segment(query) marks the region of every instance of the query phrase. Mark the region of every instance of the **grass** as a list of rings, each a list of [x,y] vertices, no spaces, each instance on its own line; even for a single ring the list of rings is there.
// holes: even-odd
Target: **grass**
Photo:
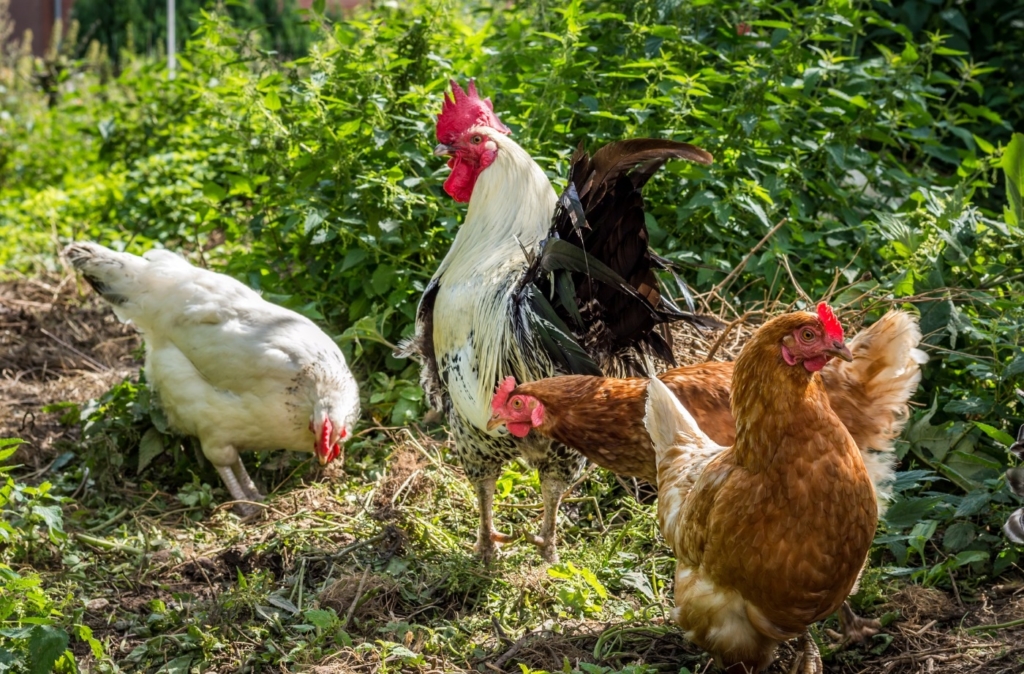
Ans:
[[[301,454],[271,453],[246,459],[269,497],[260,516],[243,522],[224,505],[229,498],[213,471],[187,453],[166,453],[139,475],[130,461],[118,470],[86,472],[84,455],[95,441],[59,421],[66,407],[42,409],[56,393],[80,403],[96,394],[95,377],[117,378],[138,366],[137,340],[100,310],[93,296],[79,297],[70,283],[40,279],[3,285],[1,318],[14,328],[9,353],[33,354],[45,362],[25,362],[21,377],[6,376],[1,393],[9,411],[0,421],[0,436],[20,434],[30,441],[19,449],[23,480],[53,482],[53,492],[64,496],[65,542],[38,542],[24,561],[39,573],[64,615],[90,628],[105,650],[97,659],[85,641],[72,639],[70,646],[86,670],[100,672],[283,671],[348,672],[513,671],[707,671],[711,663],[668,622],[674,561],[658,535],[652,503],[639,503],[632,486],[599,469],[585,474],[560,512],[561,563],[548,568],[525,541],[508,546],[492,568],[483,569],[472,555],[477,510],[470,486],[456,465],[445,428],[424,423],[396,429],[372,422],[348,445],[344,468],[323,472]],[[1017,672],[1022,662],[1024,592],[1019,571],[1005,575],[998,586],[960,578],[949,593],[896,580],[875,563],[854,602],[861,613],[881,618],[887,629],[866,645],[833,651],[835,618],[816,628],[829,672],[903,674],[937,668],[943,672]],[[534,472],[512,463],[498,484],[497,519],[503,531],[530,531],[539,527],[539,486]],[[773,672],[785,672],[793,652],[784,646]],[[17,344],[34,340],[49,347],[18,352]]]

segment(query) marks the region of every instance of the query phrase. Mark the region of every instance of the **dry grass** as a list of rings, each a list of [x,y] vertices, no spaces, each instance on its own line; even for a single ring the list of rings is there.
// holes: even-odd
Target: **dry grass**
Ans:
[[[15,457],[21,463],[38,470],[54,457],[57,440],[76,440],[77,430],[59,424],[60,413],[43,413],[44,406],[63,401],[83,402],[100,395],[116,383],[137,372],[139,364],[132,354],[140,346],[140,339],[131,327],[120,323],[106,305],[90,290],[80,294],[72,276],[61,278],[31,278],[0,283],[0,437],[20,437],[27,441]]]

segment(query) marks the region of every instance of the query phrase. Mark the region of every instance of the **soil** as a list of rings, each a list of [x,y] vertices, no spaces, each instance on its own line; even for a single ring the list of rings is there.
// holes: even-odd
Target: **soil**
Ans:
[[[295,573],[300,563],[318,588],[318,605],[333,607],[352,633],[378,639],[382,623],[428,624],[431,615],[450,619],[471,608],[464,597],[444,596],[428,607],[408,602],[396,581],[355,562],[354,550],[379,562],[397,554],[408,542],[401,526],[405,504],[428,497],[435,484],[426,477],[428,461],[416,445],[428,440],[396,435],[387,473],[381,478],[371,501],[375,518],[386,523],[381,533],[362,542],[341,531],[312,534],[318,550],[304,549],[300,558],[285,546],[270,546],[279,525],[310,527],[326,518],[352,518],[359,506],[338,500],[322,484],[299,488],[274,501],[259,520],[238,528],[234,535],[209,538],[205,545],[183,541],[148,554],[128,592],[114,589],[87,602],[86,621],[101,639],[109,637],[114,658],[123,657],[142,641],[128,632],[131,613],[143,620],[157,598],[169,605],[185,595],[206,602],[234,585],[238,570],[264,569],[275,580]],[[0,283],[0,436],[26,439],[16,459],[37,472],[55,458],[62,443],[76,440],[76,427],[61,425],[59,411],[43,412],[45,406],[64,401],[82,404],[138,370],[140,341],[133,329],[120,323],[92,291],[78,286],[72,277],[16,280]],[[828,674],[1011,674],[1024,672],[1024,582],[949,592],[907,585],[864,616],[885,618],[886,627],[868,642],[830,654],[828,631],[820,630]],[[483,656],[457,662],[438,656],[425,656],[426,665],[406,671],[447,671],[518,672],[520,664],[553,672],[591,662],[613,668],[642,662],[672,673],[686,666],[692,673],[717,671],[706,655],[688,644],[676,628],[653,620],[631,623],[580,620],[544,623],[527,634],[507,634],[496,620],[493,637],[482,645]],[[727,332],[699,333],[685,326],[676,328],[679,364],[715,359],[732,359],[753,328],[743,321]],[[380,652],[344,648],[304,670],[324,674],[380,671]],[[173,538],[187,512],[163,512],[151,506],[132,515]],[[789,673],[794,651],[784,644],[769,674]],[[411,631],[393,636],[414,652],[421,652],[424,636]],[[216,512],[209,517],[225,528],[233,521]],[[510,573],[509,582],[529,582]]]
[[[27,442],[15,454],[16,462],[38,471],[56,457],[58,442],[77,440],[77,425],[64,426],[59,421],[65,410],[45,412],[43,408],[56,403],[71,402],[80,404],[97,397],[126,377],[138,375],[140,360],[135,356],[142,342],[133,328],[119,322],[110,309],[90,289],[78,286],[74,276],[19,279],[0,283],[0,438],[19,437]]]

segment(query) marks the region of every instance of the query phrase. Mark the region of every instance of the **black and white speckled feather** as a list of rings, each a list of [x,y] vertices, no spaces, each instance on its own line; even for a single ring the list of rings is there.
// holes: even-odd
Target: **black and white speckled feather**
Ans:
[[[504,464],[518,454],[540,471],[541,481],[569,482],[584,462],[580,454],[532,434],[518,441],[502,430],[486,431],[491,399],[498,383],[510,375],[523,382],[561,374],[601,374],[621,376],[647,373],[651,357],[672,358],[668,331],[661,326],[677,319],[706,324],[698,315],[682,311],[661,295],[655,270],[664,262],[650,252],[640,189],[663,162],[675,157],[710,163],[710,155],[687,144],[647,139],[612,143],[590,157],[580,148],[573,158],[569,186],[559,199],[543,171],[520,146],[506,136],[478,126],[479,132],[498,147],[495,161],[477,177],[464,224],[422,298],[417,315],[415,336],[400,348],[400,355],[417,357],[422,362],[421,381],[433,406],[446,412],[459,455],[470,479],[477,483],[498,477]]]

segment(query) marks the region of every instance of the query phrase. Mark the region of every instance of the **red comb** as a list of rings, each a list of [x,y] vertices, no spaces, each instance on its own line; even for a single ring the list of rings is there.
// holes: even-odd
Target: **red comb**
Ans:
[[[496,414],[504,407],[508,400],[510,392],[515,389],[517,385],[515,378],[513,376],[509,376],[499,385],[492,400],[492,413]]]
[[[441,143],[452,144],[466,131],[474,126],[488,126],[504,134],[510,134],[510,129],[501,122],[493,111],[493,105],[490,99],[480,99],[474,81],[470,80],[468,87],[468,92],[463,90],[455,80],[450,80],[451,94],[445,94],[441,112],[438,118],[436,128],[437,138]]]
[[[826,302],[822,302],[817,305],[817,310],[818,316],[824,326],[827,336],[833,340],[844,341],[844,330],[838,319],[830,306]]]

